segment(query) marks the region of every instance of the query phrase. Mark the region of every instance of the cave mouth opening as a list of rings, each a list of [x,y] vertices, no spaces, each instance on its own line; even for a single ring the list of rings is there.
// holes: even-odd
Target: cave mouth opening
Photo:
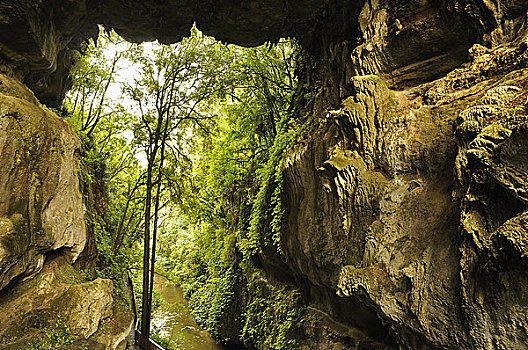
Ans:
[[[182,284],[201,283],[212,289],[219,278],[212,280],[211,269],[226,270],[211,262],[220,256],[228,264],[238,264],[249,252],[248,241],[258,241],[260,232],[252,227],[251,208],[255,206],[260,189],[270,187],[259,174],[275,168],[280,158],[277,147],[285,148],[283,140],[295,127],[295,103],[299,97],[298,79],[302,50],[294,39],[281,39],[276,43],[247,48],[223,43],[192,28],[189,36],[174,44],[168,45],[152,42],[137,44],[129,43],[114,32],[100,28],[100,32],[77,58],[71,72],[72,87],[67,93],[60,113],[73,127],[82,140],[80,181],[88,214],[87,225],[96,243],[89,246],[98,251],[98,261],[96,265],[103,270],[116,265],[130,271],[138,289],[136,305],[141,305],[141,333],[150,335],[150,317],[156,297],[153,292],[154,271],[166,271]],[[189,251],[195,252],[199,264],[188,259]],[[203,264],[212,266],[203,272]]]

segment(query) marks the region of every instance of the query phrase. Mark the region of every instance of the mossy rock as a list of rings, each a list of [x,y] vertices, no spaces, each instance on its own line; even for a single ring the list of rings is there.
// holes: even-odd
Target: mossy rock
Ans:
[[[8,293],[0,294],[0,307],[4,312],[0,317],[0,349],[111,349],[124,348],[124,341],[131,330],[134,317],[126,302],[113,303],[113,288],[112,281],[99,278],[93,281],[86,282],[81,272],[74,269],[64,257],[59,256],[47,262],[40,274],[33,279],[13,287]]]

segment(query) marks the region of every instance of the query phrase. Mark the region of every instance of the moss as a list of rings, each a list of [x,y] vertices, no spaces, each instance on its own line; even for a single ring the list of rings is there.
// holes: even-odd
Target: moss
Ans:
[[[73,268],[70,264],[66,263],[62,264],[59,264],[56,271],[57,280],[58,282],[71,285],[83,283],[84,279],[83,275],[78,271]]]
[[[353,76],[351,79],[352,82],[371,82],[375,84],[379,85],[385,88],[387,88],[387,86],[385,82],[382,78],[377,75],[372,74],[369,74],[365,75]]]
[[[247,289],[247,293],[245,298],[246,310],[242,316],[244,320],[243,328],[241,334],[241,339],[246,346],[261,349],[295,349],[298,337],[300,333],[300,327],[306,310],[304,305],[302,305],[299,290],[286,286],[278,287],[269,284],[260,272],[255,272],[248,282]]]
[[[104,349],[104,346],[97,347],[89,346],[91,340],[87,340],[80,336],[73,335],[66,324],[72,305],[79,303],[77,299],[84,296],[70,293],[74,288],[68,286],[79,286],[84,280],[81,273],[77,271],[62,258],[58,258],[47,262],[44,271],[35,278],[19,286],[12,294],[13,299],[22,298],[34,305],[32,310],[24,314],[21,309],[18,322],[13,322],[0,339],[0,348],[5,349]],[[98,331],[100,333],[104,331],[111,336],[117,334],[121,334],[128,326],[133,319],[133,315],[129,308],[126,300],[119,300],[114,295],[113,311],[111,317],[107,321],[108,327]],[[55,295],[54,288],[64,291],[59,296]],[[40,285],[48,285],[47,289],[39,289]],[[41,292],[44,290],[44,295],[39,295],[37,291]],[[64,316],[64,321],[60,318],[59,314]],[[67,344],[60,343],[68,340]]]
[[[494,139],[502,140],[510,136],[511,132],[512,131],[499,124],[500,123],[496,123],[489,125],[482,130],[480,134],[484,137]]]
[[[27,314],[22,318],[21,322],[14,325],[5,332],[1,340],[2,349],[9,350],[21,349],[34,350],[88,349],[85,341],[75,339],[68,327],[54,309],[39,309]]]
[[[47,308],[46,310],[35,310],[23,316],[19,322],[14,322],[4,333],[0,341],[0,343],[4,346],[13,342],[18,342],[23,341],[28,338],[35,337],[35,335],[50,327],[56,314]]]

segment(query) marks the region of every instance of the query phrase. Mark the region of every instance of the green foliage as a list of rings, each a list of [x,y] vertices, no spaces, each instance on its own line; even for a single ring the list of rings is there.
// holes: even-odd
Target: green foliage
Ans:
[[[281,168],[284,151],[291,147],[299,132],[291,126],[293,100],[297,92],[296,79],[293,73],[298,54],[293,43],[288,41],[283,41],[272,47],[268,46],[252,49],[235,49],[237,60],[231,67],[235,84],[225,90],[225,98],[218,98],[213,106],[218,128],[212,137],[200,141],[197,169],[193,175],[194,182],[192,192],[198,194],[198,198],[194,196],[191,209],[184,212],[197,221],[203,220],[221,229],[236,232],[240,249],[245,257],[249,257],[268,244],[274,245],[280,252],[280,236],[283,210],[281,198],[282,194],[282,175]]]
[[[69,328],[62,320],[60,316],[59,316],[54,324],[49,328],[45,330],[46,340],[42,341],[37,344],[33,345],[28,344],[28,350],[63,350],[70,349],[74,343],[75,339],[71,332]]]
[[[249,257],[256,253],[260,253],[263,247],[269,245],[273,245],[276,249],[278,253],[282,254],[281,243],[282,222],[284,212],[282,204],[283,183],[282,168],[284,157],[284,153],[291,148],[299,135],[304,131],[308,124],[303,128],[299,128],[295,130],[288,130],[286,126],[289,118],[285,118],[279,126],[280,131],[276,138],[270,153],[269,160],[257,175],[257,179],[259,186],[259,190],[252,204],[249,231],[246,238],[241,244],[242,250],[245,255]]]
[[[278,288],[270,285],[259,273],[255,273],[251,278],[247,286],[247,307],[243,315],[244,321],[241,337],[242,341],[246,344],[255,346],[258,349],[294,349],[296,344],[295,335],[298,330],[305,310],[300,301],[300,296],[298,290],[285,287]]]
[[[94,238],[95,242],[86,244],[94,250],[88,253],[95,256],[95,267],[89,264],[83,271],[84,279],[90,280],[98,277],[112,279],[114,287],[114,299],[125,311],[130,309],[122,287],[129,266],[134,265],[133,256],[134,244],[141,229],[140,214],[141,202],[139,197],[141,172],[135,155],[137,151],[129,142],[129,124],[135,119],[134,115],[126,111],[125,107],[110,98],[108,93],[116,82],[116,76],[120,69],[119,64],[125,55],[120,50],[116,50],[112,58],[104,58],[108,48],[121,40],[115,33],[100,34],[98,44],[89,45],[85,54],[79,57],[75,68],[72,72],[73,86],[65,100],[62,114],[71,124],[81,139],[82,144],[79,176],[84,202],[86,207],[85,220],[89,236]]]
[[[55,349],[68,348],[65,346],[73,344],[75,338],[71,333],[68,326],[64,324],[60,317],[56,321],[54,328],[50,331],[46,331],[46,335],[49,341],[49,347],[43,345],[43,349]]]
[[[218,337],[218,328],[225,312],[230,305],[235,294],[235,288],[238,279],[238,275],[233,269],[229,269],[222,274],[208,279],[196,290],[191,295],[189,305],[196,321],[200,324],[210,330],[212,335]]]
[[[286,40],[253,48],[244,48],[223,44],[193,29],[190,37],[170,46],[152,44],[123,46],[105,58],[105,47],[120,41],[115,35],[102,35],[97,47],[89,46],[86,55],[79,59],[74,75],[74,86],[65,104],[71,122],[83,141],[81,180],[87,208],[86,221],[95,238],[99,259],[95,276],[114,279],[114,286],[120,286],[125,269],[132,270],[137,296],[143,285],[139,278],[142,231],[151,225],[158,231],[158,267],[171,272],[172,278],[183,286],[197,321],[218,337],[222,336],[221,327],[236,303],[247,309],[240,326],[241,338],[247,345],[259,348],[286,349],[294,346],[292,338],[300,310],[297,292],[284,288],[271,288],[258,277],[250,260],[267,247],[282,255],[281,238],[284,211],[282,170],[285,156],[309,124],[299,120],[295,107],[301,93],[297,86],[297,74],[300,51],[294,41]],[[160,187],[159,218],[144,224],[143,216],[147,195],[155,192],[156,186]],[[120,81],[120,69],[125,65],[137,67],[133,81]],[[111,97],[115,84],[122,84],[123,92],[120,98]],[[154,175],[151,182],[147,181],[145,162]]]
[[[97,43],[91,42],[83,53],[78,53],[75,64],[70,73],[74,83],[66,98],[65,104],[70,113],[76,116],[71,122],[74,127],[88,136],[92,134],[102,120],[116,119],[116,115],[121,115],[124,111],[123,107],[108,98],[108,92],[115,80],[125,50],[115,50],[110,58],[106,56],[110,51],[107,47],[119,45],[126,47],[131,45],[125,43],[116,33],[103,31],[101,27]]]
[[[124,65],[125,54],[130,48],[130,44],[126,44],[113,32],[108,33],[101,30],[97,44],[92,42],[87,48],[85,53],[78,58],[76,65],[72,71],[73,87],[67,95],[63,107],[66,118],[72,125],[82,140],[81,167],[80,177],[87,210],[87,221],[89,230],[93,230],[97,240],[97,247],[104,256],[118,256],[122,249],[128,249],[141,231],[140,214],[141,201],[139,197],[141,172],[136,155],[137,151],[130,142],[130,125],[136,118],[112,92],[116,90],[117,78]]]
[[[195,169],[183,188],[185,201],[180,204],[180,213],[186,218],[173,228],[173,238],[165,237],[174,244],[166,268],[172,268],[175,279],[180,282],[190,300],[190,307],[198,322],[216,337],[221,337],[222,325],[230,320],[228,315],[237,304],[249,311],[243,315],[244,324],[231,326],[240,328],[242,339],[249,347],[281,349],[292,348],[295,343],[292,339],[301,310],[297,292],[281,288],[273,292],[266,291],[260,282],[247,282],[246,277],[254,272],[250,257],[262,252],[263,246],[273,247],[281,254],[281,237],[284,209],[282,201],[283,189],[282,169],[285,153],[289,150],[306,127],[295,127],[293,104],[298,93],[294,71],[298,53],[293,42],[283,41],[277,45],[248,49],[228,47],[237,58],[226,71],[233,75],[228,86],[209,105],[209,114],[214,113],[214,128],[208,136],[193,139],[195,151],[189,155],[194,161]],[[263,310],[258,309],[258,305],[265,305]]]
[[[171,341],[167,339],[156,333],[152,333],[150,337],[151,339],[161,346],[166,350],[179,350],[174,346],[172,345]]]
[[[123,254],[115,254],[114,248],[113,233],[116,228],[116,223],[112,221],[112,215],[116,215],[113,208],[117,203],[108,203],[115,199],[108,192],[106,178],[106,162],[99,152],[97,148],[89,148],[90,152],[83,152],[81,160],[80,179],[84,194],[84,199],[87,210],[85,216],[87,227],[93,235],[95,239],[97,258],[95,270],[83,270],[83,276],[89,280],[98,277],[112,279],[115,291],[119,297],[118,300],[126,300],[121,289],[122,283],[129,264],[129,259]],[[90,147],[84,143],[83,147]]]

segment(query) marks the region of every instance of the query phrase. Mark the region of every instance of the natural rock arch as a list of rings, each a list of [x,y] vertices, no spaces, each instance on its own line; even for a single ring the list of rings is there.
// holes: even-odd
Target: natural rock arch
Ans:
[[[316,314],[316,324],[323,325],[330,335],[311,334],[324,349],[329,337],[342,345],[388,348],[397,344],[403,348],[517,348],[526,342],[526,297],[518,298],[528,279],[525,259],[526,203],[526,164],[520,155],[526,154],[526,127],[516,129],[488,111],[508,107],[506,85],[523,85],[528,57],[525,46],[527,1],[443,0],[403,1],[390,0],[324,1],[191,1],[119,0],[46,0],[40,1],[18,0],[0,3],[0,70],[25,83],[44,104],[59,106],[67,86],[72,50],[81,49],[86,38],[96,35],[99,22],[132,41],[157,39],[171,43],[186,35],[193,21],[206,33],[226,41],[249,46],[286,36],[296,36],[312,58],[302,81],[306,88],[316,87],[321,93],[311,107],[324,122],[305,142],[291,151],[284,167],[286,204],[289,209],[284,242],[288,265],[271,256],[262,256],[261,266],[275,274],[274,268],[295,276]],[[19,100],[29,99],[36,116],[43,112],[29,91],[10,78],[0,88],[2,93],[10,83],[18,87],[9,93]],[[4,226],[11,232],[16,231],[12,219]]]
[[[444,1],[432,0],[403,2],[387,0],[338,1],[238,0],[209,1],[99,0],[39,1],[15,0],[0,4],[0,68],[16,75],[33,90],[42,102],[54,107],[59,105],[68,86],[68,70],[72,63],[71,50],[81,49],[86,38],[98,35],[97,23],[114,29],[127,40],[138,42],[157,39],[164,43],[176,42],[187,34],[194,21],[203,32],[221,40],[245,46],[251,46],[289,36],[296,36],[310,53],[318,58],[341,55],[349,75],[361,73],[385,73],[395,85],[410,85],[435,78],[455,67],[465,58],[467,48],[496,26],[495,18],[498,10],[486,7],[487,2],[480,0],[461,1],[451,0]]]

